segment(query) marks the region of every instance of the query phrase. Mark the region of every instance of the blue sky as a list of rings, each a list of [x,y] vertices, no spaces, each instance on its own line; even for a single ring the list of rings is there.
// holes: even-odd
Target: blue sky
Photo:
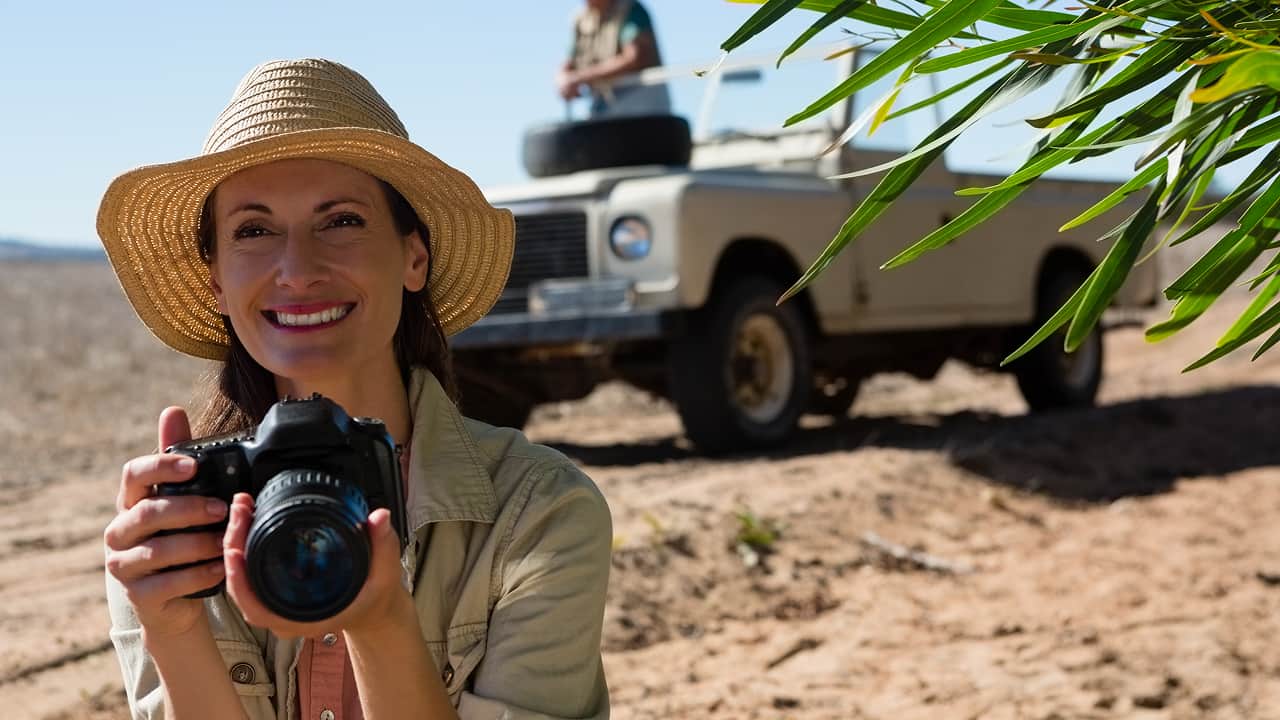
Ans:
[[[247,69],[265,60],[319,55],[346,63],[369,78],[400,115],[415,141],[473,175],[481,185],[516,182],[525,178],[519,162],[520,133],[527,125],[564,116],[551,78],[569,43],[569,17],[582,0],[359,2],[276,0],[212,2],[51,2],[0,0],[0,79],[0,235],[61,244],[95,244],[94,218],[101,193],[114,175],[138,165],[175,160],[198,153],[208,128]],[[648,0],[668,63],[695,62],[715,57],[721,43],[755,8],[716,0]],[[783,47],[803,27],[800,18],[755,44],[759,47]]]
[[[96,245],[94,218],[101,193],[114,175],[139,165],[176,160],[198,154],[209,126],[246,70],[264,60],[308,56],[335,58],[365,75],[395,108],[415,141],[471,175],[483,186],[523,181],[519,157],[522,130],[531,124],[563,118],[564,106],[555,94],[552,77],[568,48],[570,16],[583,0],[360,2],[277,0],[209,2],[48,2],[0,0],[0,81],[0,236],[57,244]],[[714,60],[720,44],[757,6],[715,0],[645,0],[655,19],[662,51],[669,65]],[[759,128],[772,126],[835,84],[834,70],[810,63],[736,98],[726,91],[726,112]],[[952,164],[1006,170],[1016,164],[1020,122],[1014,112],[962,141],[963,148],[948,156]],[[736,54],[766,53],[784,47],[816,17],[802,12],[788,18]],[[703,82],[691,77],[675,86],[677,111],[692,113]],[[1123,163],[1114,161],[1097,171],[1114,178],[1126,175]],[[843,37],[838,26],[819,38],[833,41]],[[929,122],[923,112],[913,122]]]

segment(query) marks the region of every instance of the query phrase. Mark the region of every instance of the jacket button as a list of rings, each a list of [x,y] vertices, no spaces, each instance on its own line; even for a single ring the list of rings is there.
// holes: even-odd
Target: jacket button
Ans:
[[[236,663],[230,669],[230,676],[233,681],[238,684],[250,684],[254,682],[255,676],[255,671],[252,665],[248,663]]]
[[[454,677],[454,671],[452,667],[447,664],[442,672],[441,679],[446,687],[451,684]]]

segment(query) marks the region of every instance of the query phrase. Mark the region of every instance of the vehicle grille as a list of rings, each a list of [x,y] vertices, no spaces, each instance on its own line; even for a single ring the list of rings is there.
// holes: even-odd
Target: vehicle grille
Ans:
[[[558,213],[516,216],[516,237],[513,261],[507,287],[490,314],[522,313],[527,311],[529,286],[541,280],[563,278],[583,278],[589,275],[587,248],[587,220],[584,212]]]

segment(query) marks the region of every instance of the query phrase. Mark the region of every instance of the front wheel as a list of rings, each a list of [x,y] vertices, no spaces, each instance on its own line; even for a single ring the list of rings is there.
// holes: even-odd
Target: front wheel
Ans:
[[[768,278],[749,276],[734,280],[713,298],[692,324],[687,334],[671,346],[668,357],[670,392],[690,440],[705,453],[766,449],[784,443],[793,434],[797,421],[811,399],[813,384],[809,330],[796,304],[775,305],[782,289]]]
[[[1096,326],[1073,354],[1064,350],[1066,327],[1056,333],[1012,365],[1022,396],[1033,411],[1093,406],[1102,379],[1104,353],[1101,327]],[[1052,316],[1089,276],[1083,269],[1061,269],[1048,274],[1041,287],[1033,332]]]

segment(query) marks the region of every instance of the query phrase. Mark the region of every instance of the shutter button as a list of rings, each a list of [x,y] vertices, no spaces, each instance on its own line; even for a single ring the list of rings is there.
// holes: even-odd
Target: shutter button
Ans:
[[[255,672],[253,666],[248,663],[237,663],[230,668],[230,676],[234,683],[241,684],[252,684],[255,678]]]
[[[322,637],[322,641],[325,646],[334,646],[337,641],[337,635],[333,633],[327,633]]]
[[[451,684],[454,677],[454,670],[450,665],[446,665],[442,673],[442,681],[446,687]]]

